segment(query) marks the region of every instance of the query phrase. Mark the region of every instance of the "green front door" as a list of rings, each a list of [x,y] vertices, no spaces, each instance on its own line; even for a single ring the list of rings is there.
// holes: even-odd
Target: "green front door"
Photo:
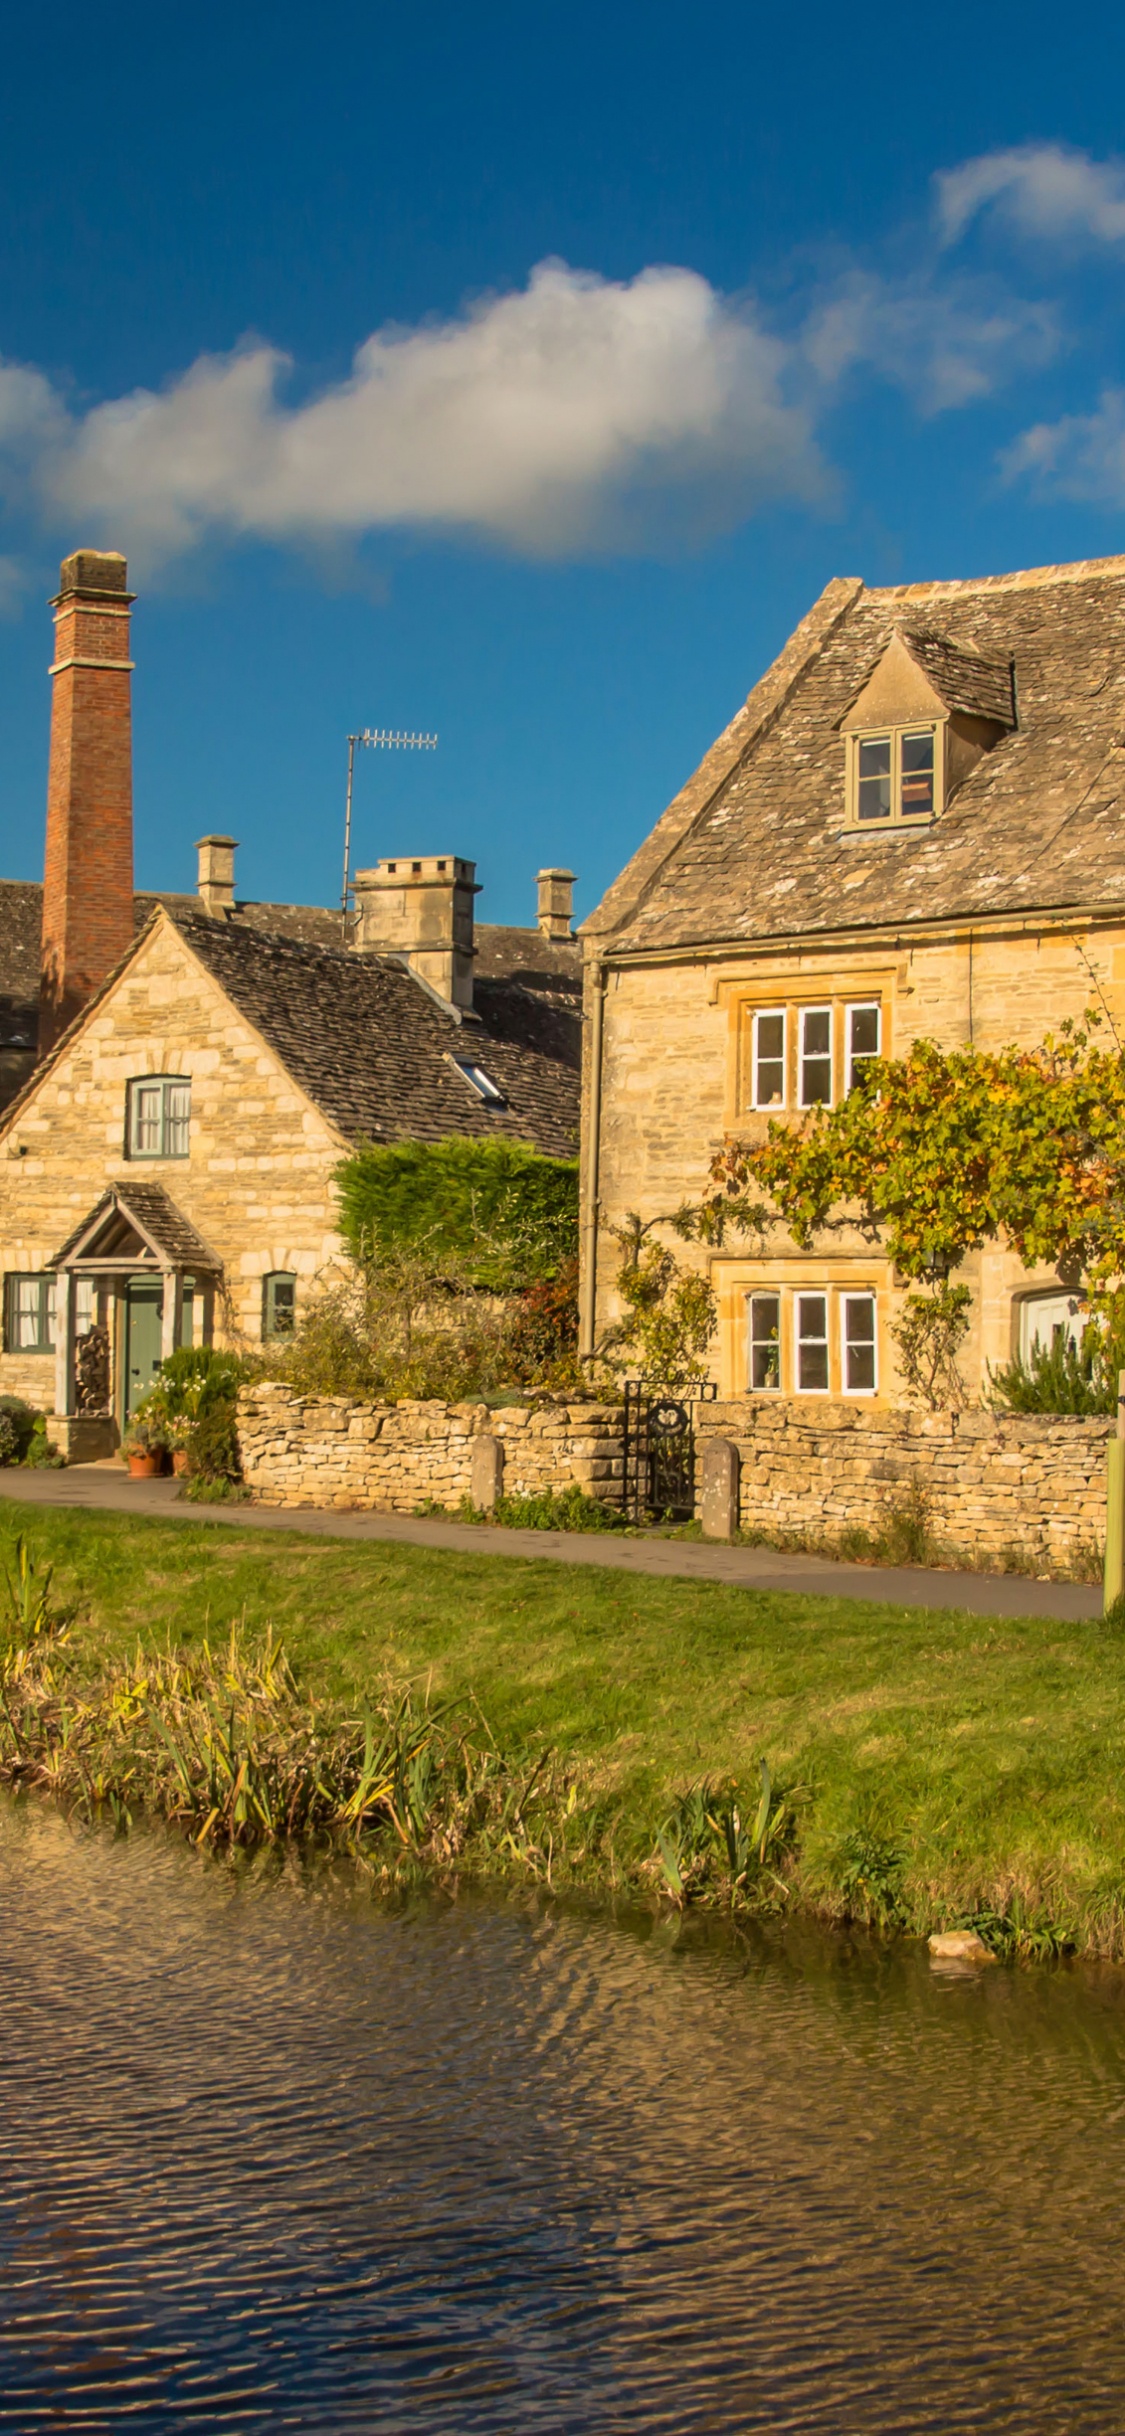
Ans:
[[[138,1404],[151,1386],[161,1358],[163,1289],[160,1283],[147,1280],[131,1280],[126,1289],[125,1318],[125,1422],[130,1421]]]

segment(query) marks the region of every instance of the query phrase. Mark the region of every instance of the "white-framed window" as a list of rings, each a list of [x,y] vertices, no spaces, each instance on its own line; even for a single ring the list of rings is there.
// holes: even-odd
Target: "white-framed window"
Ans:
[[[875,1396],[879,1388],[877,1295],[873,1289],[834,1284],[809,1288],[789,1286],[753,1288],[746,1293],[747,1335],[747,1389],[752,1394]]]
[[[1019,1356],[1025,1364],[1030,1362],[1034,1346],[1038,1344],[1044,1353],[1050,1353],[1062,1338],[1067,1338],[1080,1352],[1083,1334],[1088,1322],[1088,1314],[1081,1309],[1078,1296],[1055,1291],[1022,1297],[1019,1306]]]
[[[843,1389],[846,1394],[875,1394],[877,1384],[876,1304],[874,1295],[869,1293],[846,1293],[841,1296],[841,1368]]]
[[[127,1091],[127,1145],[129,1158],[177,1159],[188,1157],[189,1150],[191,1085],[189,1077],[155,1076],[130,1081]]]
[[[786,1010],[759,1010],[754,1014],[752,1032],[752,1104],[755,1109],[784,1108],[786,1100]]]
[[[848,738],[851,756],[849,818],[854,825],[865,827],[929,820],[940,807],[941,767],[941,733],[935,725],[912,724]]]
[[[799,1101],[802,1107],[832,1103],[832,1006],[802,1007],[800,1011],[800,1056]]]
[[[4,1348],[9,1353],[48,1353],[54,1350],[54,1307],[56,1280],[53,1274],[27,1274],[9,1273],[5,1280],[4,1311]]]
[[[828,1324],[828,1296],[824,1293],[798,1293],[796,1297],[796,1385],[799,1393],[827,1393],[830,1386]]]
[[[76,1339],[85,1336],[96,1323],[96,1303],[95,1282],[92,1278],[77,1276],[74,1285],[74,1323]]]
[[[830,1106],[853,1087],[866,1063],[884,1054],[881,999],[873,998],[842,1002],[838,999],[746,1010],[748,1037],[748,1106],[755,1111],[780,1112],[791,1106],[806,1110],[819,1105]]]
[[[781,1349],[780,1340],[781,1298],[779,1293],[760,1292],[748,1297],[750,1346],[749,1383],[753,1391],[781,1391]]]
[[[878,1001],[848,1004],[845,1010],[846,1089],[850,1091],[865,1063],[881,1055],[881,1007]]]

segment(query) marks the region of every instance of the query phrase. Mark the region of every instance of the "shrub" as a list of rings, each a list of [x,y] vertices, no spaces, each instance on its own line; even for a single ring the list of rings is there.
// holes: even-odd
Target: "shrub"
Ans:
[[[26,1468],[66,1468],[66,1459],[55,1444],[48,1439],[46,1417],[37,1413],[30,1443],[23,1460]]]
[[[22,1463],[27,1457],[36,1428],[37,1419],[42,1420],[24,1399],[11,1394],[2,1394],[0,1398],[0,1464]]]
[[[1049,1347],[1035,1339],[1026,1363],[1019,1356],[1009,1365],[989,1375],[993,1401],[1013,1411],[1084,1415],[1114,1413],[1117,1402],[1117,1371],[1121,1364],[1122,1347],[1116,1338],[1106,1339],[1095,1324],[1084,1328],[1080,1347],[1060,1331]]]
[[[553,1276],[578,1253],[578,1161],[545,1157],[522,1143],[456,1137],[437,1143],[404,1142],[360,1148],[337,1169],[341,1233],[357,1262],[420,1260],[430,1276],[497,1293],[508,1293]]]
[[[328,1285],[303,1308],[294,1336],[282,1346],[271,1347],[271,1371],[304,1393],[372,1399],[425,1398],[453,1401],[490,1395],[512,1383],[508,1347],[510,1309],[497,1298],[440,1282],[419,1258],[400,1254]]]
[[[201,1408],[191,1428],[187,1443],[189,1480],[214,1482],[238,1482],[241,1478],[241,1458],[237,1432],[236,1405],[233,1395],[223,1395]]]
[[[505,1366],[510,1384],[585,1389],[585,1384],[578,1362],[578,1262],[575,1256],[562,1263],[555,1277],[538,1280],[511,1305],[505,1324]]]

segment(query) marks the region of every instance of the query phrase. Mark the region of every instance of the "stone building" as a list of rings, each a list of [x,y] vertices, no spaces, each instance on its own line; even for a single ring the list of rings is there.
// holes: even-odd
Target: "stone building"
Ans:
[[[587,1022],[583,1143],[583,1336],[589,1348],[614,1314],[615,1225],[628,1211],[652,1221],[702,1193],[712,1153],[728,1137],[759,1139],[770,1119],[838,1097],[867,1055],[900,1053],[917,1036],[950,1045],[1033,1044],[1096,1002],[1125,1035],[1125,559],[1109,559],[982,579],[869,589],[857,579],[832,581],[583,928]],[[713,1368],[721,1396],[818,1398],[897,1399],[892,1322],[902,1295],[886,1259],[856,1232],[834,1232],[805,1254],[778,1228],[761,1248],[731,1245],[708,1260],[721,1314]],[[989,1366],[1077,1324],[1075,1304],[1054,1272],[1026,1272],[1014,1254],[994,1247],[967,1264],[974,1320],[962,1366],[973,1394],[987,1387]]]
[[[357,876],[346,924],[340,910],[240,901],[235,892],[235,841],[212,834],[199,843],[199,895],[140,896],[133,889],[129,733],[128,591],[122,558],[82,551],[64,562],[58,602],[44,887],[0,881],[0,1244],[4,1330],[0,1386],[55,1414],[51,1429],[78,1457],[110,1446],[167,1352],[182,1342],[258,1340],[291,1327],[299,1300],[341,1255],[332,1172],[354,1142],[501,1136],[562,1156],[578,1150],[581,959],[570,933],[570,873],[540,873],[538,927],[474,925],[475,865],[457,856],[391,859]]]

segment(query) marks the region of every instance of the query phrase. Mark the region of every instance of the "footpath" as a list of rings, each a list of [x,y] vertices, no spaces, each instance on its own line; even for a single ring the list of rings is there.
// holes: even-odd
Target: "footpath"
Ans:
[[[0,1496],[25,1504],[111,1512],[139,1519],[254,1531],[283,1531],[342,1540],[381,1541],[524,1560],[541,1560],[667,1577],[715,1581],[747,1589],[874,1601],[917,1608],[952,1609],[987,1616],[1045,1616],[1076,1621],[1100,1614],[1103,1596],[1098,1585],[1041,1581],[1014,1575],[973,1574],[928,1568],[868,1566],[758,1548],[641,1537],[512,1529],[436,1517],[411,1517],[382,1512],[197,1505],[186,1502],[176,1480],[132,1481],[117,1463],[96,1463],[56,1472],[0,1469]]]

